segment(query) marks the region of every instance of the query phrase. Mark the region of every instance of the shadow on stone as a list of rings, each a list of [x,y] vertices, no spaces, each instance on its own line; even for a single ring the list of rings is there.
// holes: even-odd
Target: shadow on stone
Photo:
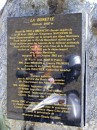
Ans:
[[[97,35],[97,20],[94,20],[92,24],[92,30],[94,35]]]
[[[61,13],[64,11],[64,6],[65,0],[48,0],[49,12],[50,14],[54,14]]]

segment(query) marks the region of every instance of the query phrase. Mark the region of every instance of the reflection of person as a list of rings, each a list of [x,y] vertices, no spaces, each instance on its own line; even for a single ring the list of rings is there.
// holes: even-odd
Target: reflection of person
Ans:
[[[30,58],[30,61],[28,57],[28,60],[26,61],[26,68],[24,64],[24,67],[23,68],[25,68],[24,70],[19,70],[16,72],[16,76],[17,78],[23,78],[24,79],[25,78],[25,80],[27,80],[28,81],[28,83],[26,83],[27,84],[27,86],[30,86],[28,87],[29,89],[28,91],[29,91],[29,94],[28,93],[26,93],[26,96],[23,97],[24,101],[25,101],[25,104],[24,104],[26,106],[28,105],[28,103],[31,103],[32,102],[34,103],[35,102],[36,103],[36,102],[40,102],[41,98],[40,97],[41,97],[41,94],[37,94],[38,97],[32,97],[32,96],[35,93],[30,90],[33,89],[34,86],[36,86],[35,88],[37,92],[37,84],[38,86],[40,85],[41,86],[44,88],[40,89],[41,91],[47,90],[48,87],[49,87],[49,83],[48,86],[46,86],[45,84],[42,83],[42,84],[38,84],[38,80],[37,83],[29,83],[30,80],[28,81],[27,79],[27,77],[29,77],[29,80],[31,78],[32,80],[31,80],[31,82],[34,82],[36,79],[35,79],[35,76],[37,77],[38,76],[39,77],[40,76],[40,77],[42,76],[45,75],[46,77],[50,77],[48,79],[45,80],[50,83],[50,86],[51,86],[51,84],[53,84],[54,83],[54,79],[50,76],[51,75],[51,72],[47,72],[45,71],[45,68],[47,64],[46,64],[44,59],[42,55],[42,47],[38,43],[34,43],[31,48],[31,51],[30,54],[32,54],[32,57]],[[27,112],[26,109],[23,109],[23,112],[24,114],[30,114],[30,115],[34,115],[33,112],[32,113]],[[33,120],[30,116],[24,116],[24,120]],[[34,118],[34,121],[40,121],[41,119],[40,118]],[[45,86],[47,87],[45,90]],[[44,95],[44,96],[47,96],[47,95]],[[26,102],[28,102],[27,104]],[[32,66],[30,67],[30,66]],[[43,68],[43,70],[42,69]],[[29,95],[31,95],[29,96]],[[32,79],[33,78],[33,79]],[[33,80],[33,81],[32,81]],[[46,120],[45,121],[46,121]]]
[[[46,66],[45,62],[44,64],[44,59],[42,55],[42,48],[38,43],[34,43],[31,49],[32,49],[31,55],[32,53],[32,57],[31,59],[27,61],[27,64],[26,69],[24,70],[18,70],[16,74],[17,78],[25,78],[25,81],[27,77],[31,77],[44,75],[50,77],[46,80],[50,83],[48,84],[47,85],[42,83],[41,85],[40,83],[41,86],[45,86],[43,87],[47,89],[42,90],[44,93],[44,90],[48,91],[49,88],[50,90],[50,86],[53,85],[52,89],[63,89],[64,86],[60,87],[60,85],[55,86],[57,85],[56,84],[55,79],[64,79],[65,84],[72,82],[73,80],[77,80],[80,74],[80,65],[81,67],[80,61],[80,57],[75,55],[67,56],[69,57],[65,59],[68,61],[69,65],[64,65],[63,67],[64,71],[65,69],[69,69],[71,71],[65,72],[65,70],[62,74],[62,72],[58,72],[61,74],[52,74],[52,72],[46,72],[43,70],[44,71],[40,71],[41,68],[45,68]],[[29,92],[31,93],[25,95],[24,100],[29,102],[29,103],[33,102],[37,102],[39,103],[41,101],[40,96],[42,95],[38,94],[37,93],[38,98],[36,97],[32,97],[33,96],[33,92],[31,91],[30,90],[33,86],[36,86],[35,88],[37,91],[37,84],[38,86],[40,85],[38,83],[34,84],[35,83],[29,83],[29,80],[28,83],[26,83],[29,87]],[[25,116],[24,115],[24,119],[27,120],[33,120],[33,118]],[[24,108],[24,113],[26,113],[26,112],[31,115],[34,115],[32,111],[32,113],[27,112]],[[40,119],[38,118],[34,118],[34,121],[40,121]],[[60,100],[59,102],[60,104],[64,102],[64,100]],[[30,68],[30,70],[26,70],[28,68]],[[31,95],[31,97],[30,97],[27,95]],[[46,98],[46,94],[44,97]],[[35,77],[34,80],[35,82]],[[45,121],[46,123],[46,118]]]
[[[31,46],[31,50],[30,54],[32,54],[32,56],[29,60],[29,57],[28,59],[24,65],[23,68],[25,68],[21,70],[17,70],[16,75],[17,78],[22,78],[24,79],[25,77],[25,82],[27,80],[26,84],[27,84],[27,85],[29,89],[28,91],[30,92],[25,94],[27,95],[23,97],[23,98],[25,102],[24,106],[26,106],[31,102],[38,102],[39,99],[37,98],[33,98],[30,96],[34,94],[32,94],[33,92],[31,90],[33,85],[36,85],[33,83],[29,83],[30,81],[33,82],[34,82],[35,78],[34,80],[34,75],[40,75],[43,73],[41,72],[40,74],[38,70],[41,68],[42,68],[44,61],[42,55],[42,50],[41,46],[37,43],[34,43],[32,47]],[[24,120],[32,120],[30,116],[26,117],[28,116],[24,116]],[[23,113],[25,114],[29,114],[25,109],[23,109]],[[36,119],[38,118],[34,118],[34,120],[38,121],[40,121]],[[31,78],[33,78],[33,81],[31,80],[30,79]],[[27,77],[29,78],[29,79],[28,81],[27,79]],[[34,114],[32,113],[30,114],[32,115]]]
[[[36,43],[32,46],[32,54],[34,58],[37,58],[42,56],[42,49],[40,45]]]
[[[37,68],[38,68],[42,67],[43,61],[42,53],[42,49],[41,49],[40,45],[39,45],[37,43],[33,44],[33,46],[31,48],[31,52],[29,52],[33,55],[32,56],[29,61],[28,59],[26,62],[27,65],[26,65],[22,67],[26,69],[22,70],[17,71],[16,76],[18,78],[24,78],[29,77],[31,73],[33,73],[37,72]],[[41,62],[41,64],[36,64],[39,62]],[[31,63],[32,61],[33,63],[34,64]],[[40,59],[39,61],[37,60]],[[35,69],[36,67],[36,71]],[[33,67],[30,67],[31,66]]]

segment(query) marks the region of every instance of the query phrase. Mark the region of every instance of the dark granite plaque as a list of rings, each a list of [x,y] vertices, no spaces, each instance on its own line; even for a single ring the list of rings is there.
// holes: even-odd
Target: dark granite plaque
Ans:
[[[7,93],[8,99],[7,106],[8,118],[17,119],[22,119],[28,121],[39,122],[43,122],[67,125],[80,126],[81,124],[81,114],[83,105],[81,100],[82,94],[82,64],[81,66],[82,58],[82,18],[82,14],[61,14],[53,16],[33,17],[12,18],[8,18],[8,25],[7,23],[8,31],[7,30],[8,38],[8,55],[7,84],[8,84],[7,88],[8,94]]]

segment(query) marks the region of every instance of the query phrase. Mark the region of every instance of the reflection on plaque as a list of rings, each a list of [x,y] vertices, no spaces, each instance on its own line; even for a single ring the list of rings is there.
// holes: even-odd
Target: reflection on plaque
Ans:
[[[8,50],[8,74],[7,78],[8,82],[8,105],[7,103],[8,118],[16,119],[20,119],[28,121],[39,122],[45,122],[50,123],[67,125],[80,126],[81,124],[81,115],[82,105],[81,101],[82,91],[82,79],[81,72],[82,68],[81,64],[82,38],[82,14],[62,14],[53,16],[33,17],[12,18],[8,18]]]

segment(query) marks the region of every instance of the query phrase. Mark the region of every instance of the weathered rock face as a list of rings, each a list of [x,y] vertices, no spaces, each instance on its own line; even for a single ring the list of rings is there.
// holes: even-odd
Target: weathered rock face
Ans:
[[[96,130],[97,128],[97,79],[97,4],[91,4],[88,2],[83,1],[85,0],[8,0],[8,1],[3,10],[1,13],[0,20],[0,111],[2,112],[0,120],[2,120],[4,127],[0,125],[1,130],[11,129],[12,130],[25,130],[23,129],[32,130],[46,130],[44,129],[52,130],[58,130],[56,129],[65,130],[81,130],[80,128],[72,127],[58,126],[54,125],[42,124],[39,123],[33,124],[29,122],[18,121],[12,120],[8,120],[7,121],[6,116],[7,106],[6,108],[7,100],[6,102],[7,96],[7,17],[12,17],[31,16],[42,15],[60,13],[80,12],[87,13],[89,16],[89,26],[87,31],[88,35],[86,47],[86,58],[87,56],[86,63],[86,73],[87,77],[86,81],[86,88],[87,92],[86,97],[86,120],[87,124],[85,128],[83,129],[88,130]],[[2,115],[4,115],[4,120],[2,116]]]

